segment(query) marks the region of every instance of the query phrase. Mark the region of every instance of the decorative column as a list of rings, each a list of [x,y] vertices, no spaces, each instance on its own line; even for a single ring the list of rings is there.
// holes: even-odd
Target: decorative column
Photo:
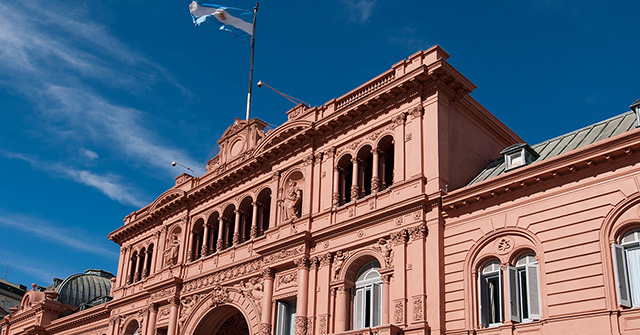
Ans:
[[[383,284],[382,305],[382,317],[381,324],[389,324],[390,299],[390,282],[392,275],[391,273],[386,273],[381,276]]]
[[[241,213],[239,209],[237,209],[233,212],[235,212],[235,217],[234,230],[233,239],[232,241],[234,246],[239,244],[240,240],[240,234],[239,230],[240,226]]]
[[[155,328],[157,316],[158,307],[155,303],[150,303],[148,307],[149,311],[146,335],[155,335]]]
[[[190,262],[194,260],[195,258],[194,256],[195,252],[194,247],[194,243],[196,244],[195,247],[196,249],[197,247],[197,243],[195,242],[197,238],[195,230],[192,230],[190,236],[190,241],[188,249],[188,253],[187,258],[188,256],[188,262]]]
[[[339,171],[340,171],[338,167],[334,167],[333,186],[333,197],[332,199],[333,203],[333,207],[338,207],[339,205],[340,198],[339,187],[340,183],[339,176],[340,178]]]
[[[219,216],[218,221],[218,239],[216,243],[216,248],[217,252],[220,252],[223,248],[223,242],[224,232],[223,221],[224,223],[222,216]]]
[[[144,255],[144,259],[141,252],[140,258],[143,263],[142,266],[141,278],[145,278],[147,277],[148,269],[148,260],[149,254],[147,249],[145,249]]]
[[[347,312],[348,296],[346,287],[342,284],[336,288],[336,302],[335,309],[336,313],[335,318],[335,332],[342,332],[347,330]]]
[[[253,205],[252,217],[250,233],[250,238],[254,240],[257,236],[258,232],[258,211],[259,205],[257,201],[255,201],[251,204]]]
[[[207,256],[209,249],[208,244],[209,246],[209,227],[208,223],[205,223],[204,226],[203,238],[203,242],[201,250],[201,258],[203,258],[206,256]]]
[[[372,179],[371,184],[372,192],[375,193],[379,190],[380,186],[379,171],[379,150],[376,148],[372,150]]]
[[[175,297],[172,297],[168,299],[171,306],[170,309],[169,322],[167,335],[176,335],[176,332],[177,324],[179,300]]]
[[[141,252],[137,254],[137,257],[135,265],[134,273],[133,278],[133,282],[138,282],[140,279],[140,257]]]
[[[270,335],[272,326],[271,324],[272,312],[273,287],[274,281],[274,272],[272,268],[264,268],[262,272],[264,284],[263,288],[262,309],[260,328],[260,335]]]
[[[353,158],[352,161],[352,165],[353,169],[352,174],[351,197],[352,201],[356,200],[359,196],[360,193],[358,183],[359,185],[359,172],[359,159],[357,158]]]
[[[307,335],[307,313],[309,277],[310,262],[308,257],[303,256],[295,262],[298,268],[298,286],[296,307],[295,328],[295,335]]]

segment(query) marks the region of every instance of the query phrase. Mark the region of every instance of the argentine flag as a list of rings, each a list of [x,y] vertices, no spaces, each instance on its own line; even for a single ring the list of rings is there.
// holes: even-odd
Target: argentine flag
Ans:
[[[200,26],[203,22],[216,25],[220,27],[219,29],[228,31],[233,35],[244,40],[248,40],[253,33],[253,22],[254,12],[237,8],[227,7],[201,0],[191,2],[189,8],[193,21],[196,26]]]

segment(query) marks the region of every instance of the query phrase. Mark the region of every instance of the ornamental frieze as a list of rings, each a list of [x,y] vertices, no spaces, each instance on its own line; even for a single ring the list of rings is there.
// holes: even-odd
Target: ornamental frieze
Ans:
[[[152,293],[151,293],[150,297],[151,301],[153,301],[169,296],[173,295],[176,293],[176,289],[175,287],[172,287],[165,289]]]
[[[200,278],[195,279],[184,284],[182,292],[186,293],[203,288],[211,286],[215,284],[233,279],[250,273],[257,272],[262,269],[262,260],[258,259],[241,264],[237,264],[222,270],[213,273]]]
[[[268,264],[279,261],[284,259],[293,257],[299,255],[301,255],[304,251],[304,245],[297,248],[294,248],[286,250],[281,250],[280,252],[269,255],[263,257],[263,262],[264,264]]]

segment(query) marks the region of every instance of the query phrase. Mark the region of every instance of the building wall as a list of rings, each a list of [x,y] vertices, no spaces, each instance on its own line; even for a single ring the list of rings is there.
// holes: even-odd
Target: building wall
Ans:
[[[91,309],[39,323],[39,334],[120,334],[199,335],[219,331],[229,319],[234,325],[218,334],[246,328],[248,334],[272,334],[280,323],[277,316],[288,307],[295,311],[294,334],[368,334],[369,330],[355,329],[356,278],[365,264],[379,264],[380,324],[372,332],[379,334],[573,334],[626,334],[639,330],[637,310],[618,307],[610,247],[640,219],[637,211],[639,170],[632,152],[640,150],[636,132],[504,174],[479,184],[466,185],[506,147],[523,141],[467,94],[476,87],[446,62],[448,55],[438,46],[415,54],[342,97],[313,108],[300,105],[288,111],[289,121],[265,133],[266,122],[236,119],[219,140],[220,154],[207,163],[207,174],[197,177],[184,174],[176,178],[176,184],[147,206],[127,216],[123,225],[108,237],[121,246],[117,277],[112,287],[113,301]],[[482,326],[478,309],[478,273],[490,259],[501,262],[503,274],[525,252],[536,253],[542,316],[529,322],[508,322],[509,295],[503,293],[503,322],[491,327]],[[19,317],[35,310],[26,305],[21,312],[1,322],[11,327],[2,335],[25,334],[38,317]],[[357,176],[366,164],[386,167],[363,172],[359,189],[344,182],[350,172]],[[383,173],[391,164],[384,156],[393,157],[393,174]],[[247,233],[224,235],[233,227]],[[264,232],[257,224],[266,220],[270,224]],[[41,303],[54,304],[42,295]]]

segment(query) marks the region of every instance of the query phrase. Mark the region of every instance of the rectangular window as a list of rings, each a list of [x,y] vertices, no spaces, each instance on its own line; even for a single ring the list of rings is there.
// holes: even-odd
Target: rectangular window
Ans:
[[[296,302],[291,302],[277,301],[276,335],[294,335],[295,326],[296,308]]]

